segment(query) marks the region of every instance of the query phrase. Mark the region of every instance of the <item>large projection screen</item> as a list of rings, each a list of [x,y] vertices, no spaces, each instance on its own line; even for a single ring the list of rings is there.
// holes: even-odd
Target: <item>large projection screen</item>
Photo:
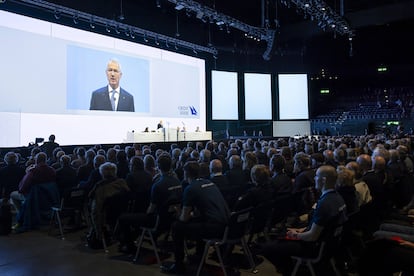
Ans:
[[[244,74],[245,94],[245,120],[271,120],[272,118],[271,76],[270,74],[246,73]]]
[[[302,121],[273,121],[273,136],[276,137],[280,137],[301,136],[306,136],[311,134],[311,126],[310,121],[306,120]]]
[[[232,72],[218,71],[212,70],[212,120],[239,120],[238,107],[238,93],[237,72]]]
[[[307,74],[278,74],[278,89],[279,111],[279,119],[282,120],[309,119],[308,98],[308,85]]]
[[[86,31],[23,16],[0,10],[0,30],[4,43],[0,43],[0,58],[5,67],[2,73],[2,99],[0,103],[0,147],[24,146],[38,137],[47,137],[53,133],[61,145],[108,143],[122,143],[130,131],[142,131],[147,127],[151,130],[155,130],[159,121],[163,119],[165,127],[174,128],[185,126],[188,131],[193,131],[198,127],[203,131],[206,126],[205,87],[205,64],[204,60]],[[108,83],[106,72],[106,67],[110,59],[117,59],[123,71],[119,86],[133,96],[134,112],[116,111],[90,110],[92,92],[101,88],[107,91]],[[124,100],[123,93],[118,101]]]

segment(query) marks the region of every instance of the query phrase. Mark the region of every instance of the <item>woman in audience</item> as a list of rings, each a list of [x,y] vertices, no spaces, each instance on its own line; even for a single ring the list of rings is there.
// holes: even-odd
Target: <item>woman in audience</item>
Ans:
[[[344,166],[338,166],[337,170],[338,176],[335,188],[337,192],[341,195],[345,202],[347,209],[347,214],[348,216],[359,211],[359,206],[358,202],[357,193],[354,184],[354,172]]]
[[[129,172],[126,178],[126,181],[132,193],[131,197],[135,202],[134,207],[134,211],[139,212],[145,212],[145,210],[149,205],[150,194],[152,182],[152,176],[148,172],[144,170],[144,163],[142,159],[134,155],[130,161],[130,174]]]

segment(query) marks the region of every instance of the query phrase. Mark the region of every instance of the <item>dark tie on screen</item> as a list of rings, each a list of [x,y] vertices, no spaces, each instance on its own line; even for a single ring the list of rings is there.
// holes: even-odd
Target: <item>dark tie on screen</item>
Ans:
[[[111,99],[110,97],[111,101],[112,109],[114,112],[116,109],[116,105],[115,107],[116,101],[115,103],[116,99],[116,92],[114,89],[111,93]]]

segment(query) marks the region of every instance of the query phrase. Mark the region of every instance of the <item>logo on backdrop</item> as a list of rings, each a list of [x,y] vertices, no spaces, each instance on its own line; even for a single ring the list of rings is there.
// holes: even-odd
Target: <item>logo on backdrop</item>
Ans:
[[[198,113],[195,107],[193,106],[178,106],[179,115],[188,116],[188,115],[197,116]]]

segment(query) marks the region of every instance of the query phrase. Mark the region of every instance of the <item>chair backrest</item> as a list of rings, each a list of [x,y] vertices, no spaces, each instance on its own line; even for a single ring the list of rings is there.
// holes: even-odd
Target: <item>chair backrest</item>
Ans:
[[[65,199],[65,203],[63,207],[68,208],[72,208],[81,209],[84,205],[86,200],[87,194],[87,193],[84,189],[78,188],[74,188],[70,190],[66,198]]]
[[[263,202],[257,206],[253,208],[251,215],[251,220],[249,230],[250,234],[253,234],[263,232],[266,226],[268,226],[273,210],[274,202],[273,200],[268,200],[270,201]]]
[[[128,197],[126,192],[120,192],[106,199],[104,203],[105,223],[106,224],[110,226],[115,226],[117,220],[121,213],[126,212],[128,207],[129,202]]]
[[[223,241],[225,242],[228,240],[239,239],[247,233],[247,232],[251,217],[251,213],[253,209],[254,208],[249,208],[236,212],[231,213],[228,225],[226,227],[224,233]]]
[[[340,248],[341,242],[343,236],[344,230],[344,226],[346,222],[347,221],[340,221],[335,222],[333,219],[333,223],[329,226],[324,229],[319,240],[321,244],[321,246],[323,243],[325,247],[323,251],[323,256],[330,257]]]
[[[294,210],[294,198],[292,194],[291,193],[287,193],[285,194],[278,194],[274,200],[272,219],[272,224],[275,224],[286,219]]]

